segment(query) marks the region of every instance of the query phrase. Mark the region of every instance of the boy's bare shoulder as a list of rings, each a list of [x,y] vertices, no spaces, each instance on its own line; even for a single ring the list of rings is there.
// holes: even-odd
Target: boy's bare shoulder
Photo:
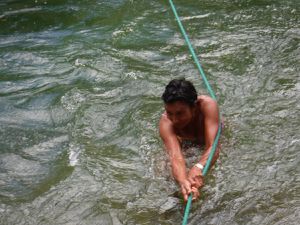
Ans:
[[[200,95],[197,97],[197,101],[198,100],[206,102],[215,102],[215,100],[209,96],[207,95]]]
[[[162,114],[159,122],[159,126],[160,128],[165,127],[163,128],[168,128],[172,126],[172,123],[168,118],[165,112],[163,113]]]
[[[200,104],[201,107],[205,107],[215,105],[217,104],[215,100],[209,96],[205,95],[199,95],[197,99],[197,100]]]
[[[164,140],[171,136],[175,134],[172,123],[167,117],[165,113],[164,112],[161,116],[159,123],[159,133],[162,139]]]

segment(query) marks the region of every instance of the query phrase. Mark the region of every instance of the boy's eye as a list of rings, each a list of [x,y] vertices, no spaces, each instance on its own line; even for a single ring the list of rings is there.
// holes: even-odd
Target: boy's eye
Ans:
[[[182,114],[182,112],[180,112],[176,113],[177,116],[181,116]]]

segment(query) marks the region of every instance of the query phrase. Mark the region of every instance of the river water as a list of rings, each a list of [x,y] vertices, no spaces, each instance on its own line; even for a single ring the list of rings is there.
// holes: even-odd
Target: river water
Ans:
[[[129,224],[181,224],[184,208],[182,201],[176,194],[178,188],[170,176],[163,147],[157,132],[159,118],[164,108],[160,98],[166,84],[173,78],[185,77],[193,82],[201,94],[207,93],[188,51],[167,1],[119,0],[86,0],[82,1],[62,0],[1,0],[0,6],[0,224],[87,224],[111,225]],[[223,0],[174,0],[176,6],[218,100],[226,125],[221,139],[222,151],[216,167],[206,177],[201,199],[192,205],[189,224],[234,225],[298,225],[300,220],[300,160],[299,153],[300,133],[299,104],[300,90],[299,73],[300,51],[300,4],[299,0],[241,0],[237,1]]]

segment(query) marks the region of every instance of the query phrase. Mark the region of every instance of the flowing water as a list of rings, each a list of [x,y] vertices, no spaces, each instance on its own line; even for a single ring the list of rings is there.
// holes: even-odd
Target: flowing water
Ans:
[[[184,77],[194,82],[200,93],[207,93],[189,53],[167,1],[123,0],[1,0],[0,6],[0,224],[87,224],[111,225],[129,224],[181,224],[184,208],[182,200],[176,196],[177,185],[170,176],[163,147],[157,131],[159,118],[164,108],[160,98],[166,84],[173,78]],[[300,53],[300,4],[299,0],[241,0],[237,1],[223,0],[174,0],[176,6],[209,80],[216,93],[222,114],[226,121],[226,126],[221,139],[222,152],[217,164],[206,177],[201,199],[192,205],[189,224],[217,224],[298,225],[300,220],[300,159],[299,155],[300,131],[299,107],[300,93],[299,71]]]

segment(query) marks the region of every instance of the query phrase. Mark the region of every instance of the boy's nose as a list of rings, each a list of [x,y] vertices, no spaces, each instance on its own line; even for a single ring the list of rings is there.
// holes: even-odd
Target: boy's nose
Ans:
[[[173,117],[173,120],[172,121],[174,124],[175,125],[179,124],[179,119],[177,117]]]

